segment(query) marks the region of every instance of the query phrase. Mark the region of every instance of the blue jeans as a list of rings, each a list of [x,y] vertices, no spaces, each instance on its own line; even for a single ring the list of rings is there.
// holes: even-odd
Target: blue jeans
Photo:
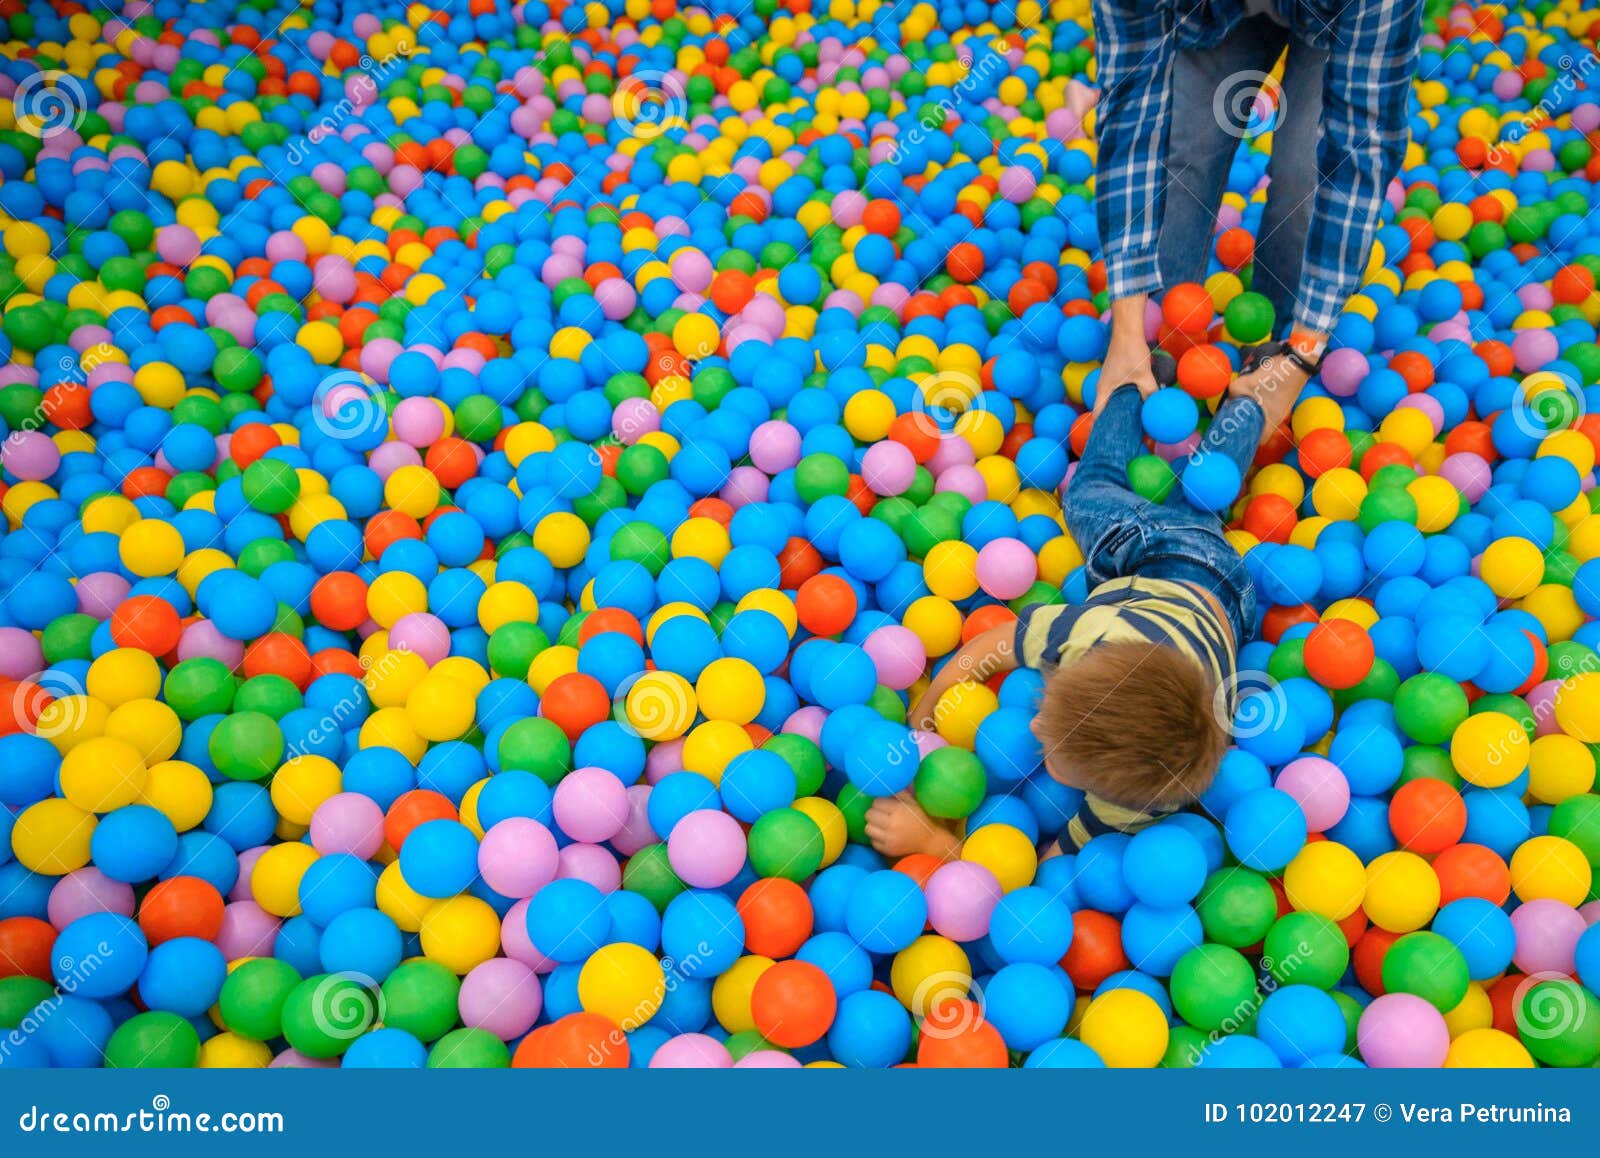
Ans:
[[[1285,47],[1288,52],[1268,172],[1270,183],[1265,211],[1257,233],[1251,289],[1271,301],[1279,333],[1292,318],[1317,181],[1323,78],[1328,53],[1296,38],[1265,15],[1242,21],[1223,43],[1212,49],[1179,51],[1173,70],[1173,104],[1169,135],[1165,207],[1159,243],[1159,267],[1164,286],[1203,281],[1210,258],[1219,205],[1260,77],[1270,72]]]
[[[1232,624],[1236,648],[1247,641],[1256,610],[1253,584],[1243,559],[1225,538],[1219,516],[1190,504],[1177,484],[1163,503],[1154,503],[1132,491],[1126,470],[1131,459],[1142,453],[1141,396],[1136,388],[1124,387],[1115,391],[1093,424],[1087,444],[1064,495],[1064,514],[1068,529],[1084,554],[1089,589],[1109,580],[1131,575],[1189,582],[1215,594]],[[1244,477],[1255,455],[1264,426],[1264,413],[1254,400],[1233,398],[1224,401],[1203,437],[1202,448],[1232,458]]]

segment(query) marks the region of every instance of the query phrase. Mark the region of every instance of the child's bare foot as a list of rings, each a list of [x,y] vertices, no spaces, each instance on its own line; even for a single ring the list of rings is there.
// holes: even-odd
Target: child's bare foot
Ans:
[[[876,800],[868,810],[865,825],[867,834],[874,848],[886,857],[898,858],[922,852],[944,859],[951,859],[959,852],[961,839],[950,827],[930,817],[908,792]]]
[[[1309,374],[1291,358],[1279,353],[1268,353],[1252,370],[1237,377],[1228,389],[1229,397],[1250,398],[1262,408],[1265,417],[1262,440],[1266,440],[1288,420],[1304,387],[1309,380]]]

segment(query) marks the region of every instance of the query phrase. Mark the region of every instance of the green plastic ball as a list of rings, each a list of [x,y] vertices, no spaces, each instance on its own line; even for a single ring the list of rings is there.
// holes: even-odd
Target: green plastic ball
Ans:
[[[963,748],[949,746],[932,751],[920,762],[913,786],[914,794],[918,803],[930,816],[943,819],[961,819],[970,815],[983,800],[987,790],[987,779],[983,766],[975,754]]]
[[[825,848],[822,831],[811,818],[792,808],[781,808],[769,811],[758,818],[748,833],[750,866],[761,877],[782,877],[798,883],[816,873],[820,867]]]
[[[135,1014],[115,1029],[106,1044],[104,1054],[107,1068],[181,1069],[194,1067],[199,1055],[200,1039],[193,1025],[185,1018],[175,1013],[163,1011],[148,1011]]]
[[[1194,903],[1207,939],[1231,948],[1241,949],[1261,941],[1278,915],[1276,896],[1268,880],[1261,874],[1243,867],[1230,867],[1216,870],[1206,881]]]
[[[384,980],[377,998],[380,1019],[383,1025],[403,1029],[425,1043],[436,1041],[457,1025],[457,1003],[460,981],[450,970],[434,961],[413,959],[402,963]]]

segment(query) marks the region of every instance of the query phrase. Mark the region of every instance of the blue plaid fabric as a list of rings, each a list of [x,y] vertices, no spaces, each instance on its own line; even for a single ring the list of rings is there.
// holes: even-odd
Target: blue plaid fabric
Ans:
[[[1358,289],[1389,183],[1401,166],[1406,145],[1408,101],[1421,32],[1422,0],[1277,0],[1277,14],[1295,35],[1330,54],[1323,82],[1324,122],[1318,153],[1318,181],[1295,317],[1297,325],[1320,331],[1331,330],[1350,295]],[[1244,0],[1093,0],[1100,98],[1096,114],[1098,136],[1097,217],[1111,296],[1117,298],[1161,288],[1156,256],[1164,209],[1164,167],[1171,120],[1171,73],[1177,50],[1219,45],[1246,14]]]

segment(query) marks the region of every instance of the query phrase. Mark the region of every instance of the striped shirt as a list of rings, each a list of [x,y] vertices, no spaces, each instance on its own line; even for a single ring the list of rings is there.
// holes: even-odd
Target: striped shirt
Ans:
[[[1097,586],[1084,603],[1073,605],[1034,605],[1020,615],[1015,640],[1016,655],[1023,665],[1038,669],[1071,663],[1099,644],[1129,642],[1154,643],[1170,647],[1193,659],[1228,699],[1225,710],[1232,716],[1232,690],[1237,682],[1235,653],[1230,629],[1200,590],[1187,583],[1129,575]],[[1134,808],[1087,792],[1083,805],[1060,835],[1060,843],[1067,852],[1081,847],[1095,836],[1112,832],[1133,833],[1176,811],[1178,807]]]
[[[1408,103],[1421,33],[1422,0],[1276,0],[1277,13],[1297,37],[1330,53],[1324,75],[1322,132],[1318,147],[1318,175],[1294,322],[1313,331],[1329,332],[1363,277],[1388,186],[1403,162],[1408,132]],[[1110,295],[1117,298],[1159,290],[1158,243],[1164,212],[1168,135],[1172,117],[1172,69],[1178,51],[1219,45],[1247,13],[1244,0],[1093,0],[1100,99],[1096,114],[1098,145],[1095,200]]]

